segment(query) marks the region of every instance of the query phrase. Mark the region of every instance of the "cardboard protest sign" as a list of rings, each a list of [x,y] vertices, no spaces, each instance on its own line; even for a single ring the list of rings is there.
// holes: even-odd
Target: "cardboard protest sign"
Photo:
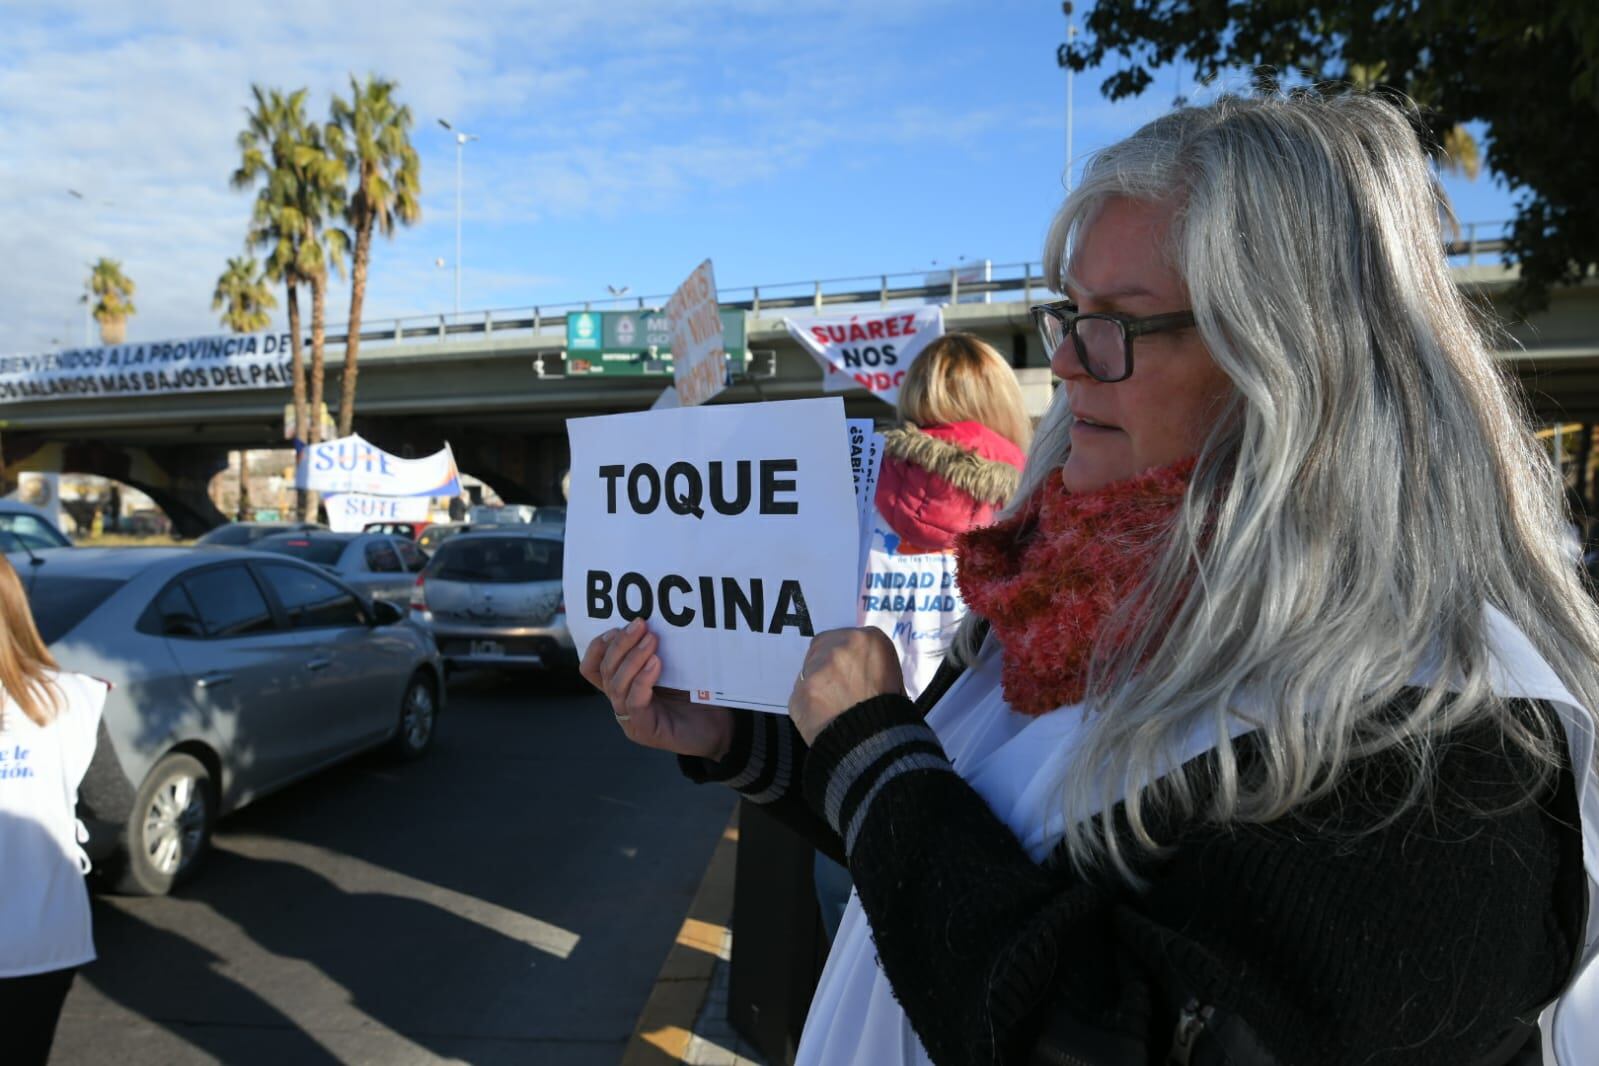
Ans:
[[[907,370],[926,345],[944,332],[942,309],[936,306],[901,310],[864,312],[836,316],[783,320],[791,336],[824,368],[824,390],[837,391],[854,387],[864,388],[890,404],[897,403],[899,389]]]
[[[427,521],[430,511],[430,497],[420,496],[391,497],[356,493],[330,495],[324,498],[330,528],[335,532],[359,532],[370,522],[412,522]]]
[[[681,406],[689,407],[703,404],[726,387],[726,354],[712,263],[708,258],[698,266],[669,299],[665,309],[672,326],[672,353],[674,364],[674,382]]]
[[[642,617],[658,637],[662,687],[686,690],[697,701],[783,713],[809,642],[818,631],[855,624],[858,577],[855,505],[841,399],[830,398],[644,412],[568,420],[571,468],[563,578],[568,623],[580,653],[601,632]]]
[[[360,493],[381,496],[452,496],[460,494],[459,473],[448,443],[439,453],[416,459],[405,459],[385,452],[356,435],[307,446],[300,450],[296,470],[296,488],[329,494]]]

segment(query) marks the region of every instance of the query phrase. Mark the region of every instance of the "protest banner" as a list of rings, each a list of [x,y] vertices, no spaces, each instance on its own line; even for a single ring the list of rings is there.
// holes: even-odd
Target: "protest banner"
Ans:
[[[854,625],[859,581],[854,497],[841,399],[828,398],[644,412],[567,420],[572,463],[563,569],[567,620],[580,653],[599,633],[642,617],[658,637],[663,670],[659,686],[687,691],[693,700],[783,713],[811,637],[825,629]]]
[[[956,585],[956,560],[953,551],[898,554],[899,538],[873,506],[868,538],[863,546],[865,557],[857,624],[876,627],[888,634],[899,652],[907,692],[914,698],[930,683],[967,609]]]
[[[430,497],[388,497],[357,493],[328,495],[324,501],[330,528],[335,532],[360,532],[367,524],[375,522],[422,522],[428,520],[430,512]]]
[[[217,335],[192,339],[70,349],[43,354],[0,357],[0,402],[24,402],[68,398],[107,398],[247,389],[276,389],[290,386],[290,334],[271,333]]]
[[[674,384],[681,404],[686,407],[703,404],[726,388],[726,354],[712,263],[708,258],[698,266],[672,295],[665,309],[671,324]]]
[[[405,459],[385,452],[356,435],[300,448],[296,466],[296,488],[330,494],[357,493],[387,497],[415,496],[419,497],[452,496],[460,494],[459,473],[448,443],[441,451],[419,459]]]
[[[843,315],[800,319],[784,318],[784,323],[790,334],[824,370],[824,390],[839,391],[854,387],[864,388],[891,405],[897,403],[899,389],[907,370],[926,345],[945,331],[941,307],[926,307],[901,310],[862,312]]]
[[[873,422],[868,419],[847,419],[847,426],[851,466],[857,504],[859,552],[857,572],[864,572],[873,529],[872,522],[881,522],[875,504],[876,492],[883,456],[884,437],[874,429]]]

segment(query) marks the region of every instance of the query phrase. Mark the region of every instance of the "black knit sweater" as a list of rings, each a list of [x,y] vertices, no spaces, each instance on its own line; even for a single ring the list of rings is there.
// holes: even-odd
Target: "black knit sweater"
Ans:
[[[1059,855],[1039,865],[953,768],[922,715],[953,678],[942,672],[919,706],[900,696],[868,700],[837,718],[808,750],[787,718],[738,712],[733,748],[721,763],[682,759],[688,777],[730,783],[837,858],[847,857],[884,972],[934,1063],[1254,1064],[1498,1066],[1536,1040],[1535,1015],[1568,977],[1580,944],[1585,892],[1575,791],[1569,772],[1538,785],[1536,771],[1488,725],[1454,735],[1441,747],[1431,798],[1384,826],[1409,778],[1402,759],[1378,756],[1354,765],[1331,798],[1271,824],[1173,829],[1170,850],[1145,864],[1146,891],[1076,875]],[[1234,742],[1246,767],[1253,741]]]

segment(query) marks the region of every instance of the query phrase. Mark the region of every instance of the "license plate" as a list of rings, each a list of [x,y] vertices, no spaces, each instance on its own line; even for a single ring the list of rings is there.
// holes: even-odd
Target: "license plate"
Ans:
[[[504,655],[504,647],[500,642],[488,640],[474,640],[471,645],[472,655],[480,657],[499,657]]]

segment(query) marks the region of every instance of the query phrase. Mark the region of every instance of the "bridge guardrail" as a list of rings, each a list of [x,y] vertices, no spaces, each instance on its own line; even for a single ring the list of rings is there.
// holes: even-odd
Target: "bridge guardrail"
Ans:
[[[889,306],[936,301],[960,304],[978,296],[984,303],[1002,295],[1028,303],[1045,296],[1041,262],[998,264],[979,261],[926,270],[721,289],[718,294],[721,307],[762,312],[802,309],[818,314],[829,308]],[[651,295],[382,319],[365,325],[360,334],[362,342],[399,343],[414,339],[448,340],[465,337],[481,338],[507,332],[564,335],[567,313],[588,311],[650,309],[663,307],[671,294]],[[1445,253],[1456,265],[1475,266],[1481,257],[1504,252],[1509,222],[1463,224],[1459,237],[1446,243]],[[327,331],[326,343],[340,345],[347,340],[347,331]],[[976,270],[987,276],[987,280],[966,280],[961,277]]]

